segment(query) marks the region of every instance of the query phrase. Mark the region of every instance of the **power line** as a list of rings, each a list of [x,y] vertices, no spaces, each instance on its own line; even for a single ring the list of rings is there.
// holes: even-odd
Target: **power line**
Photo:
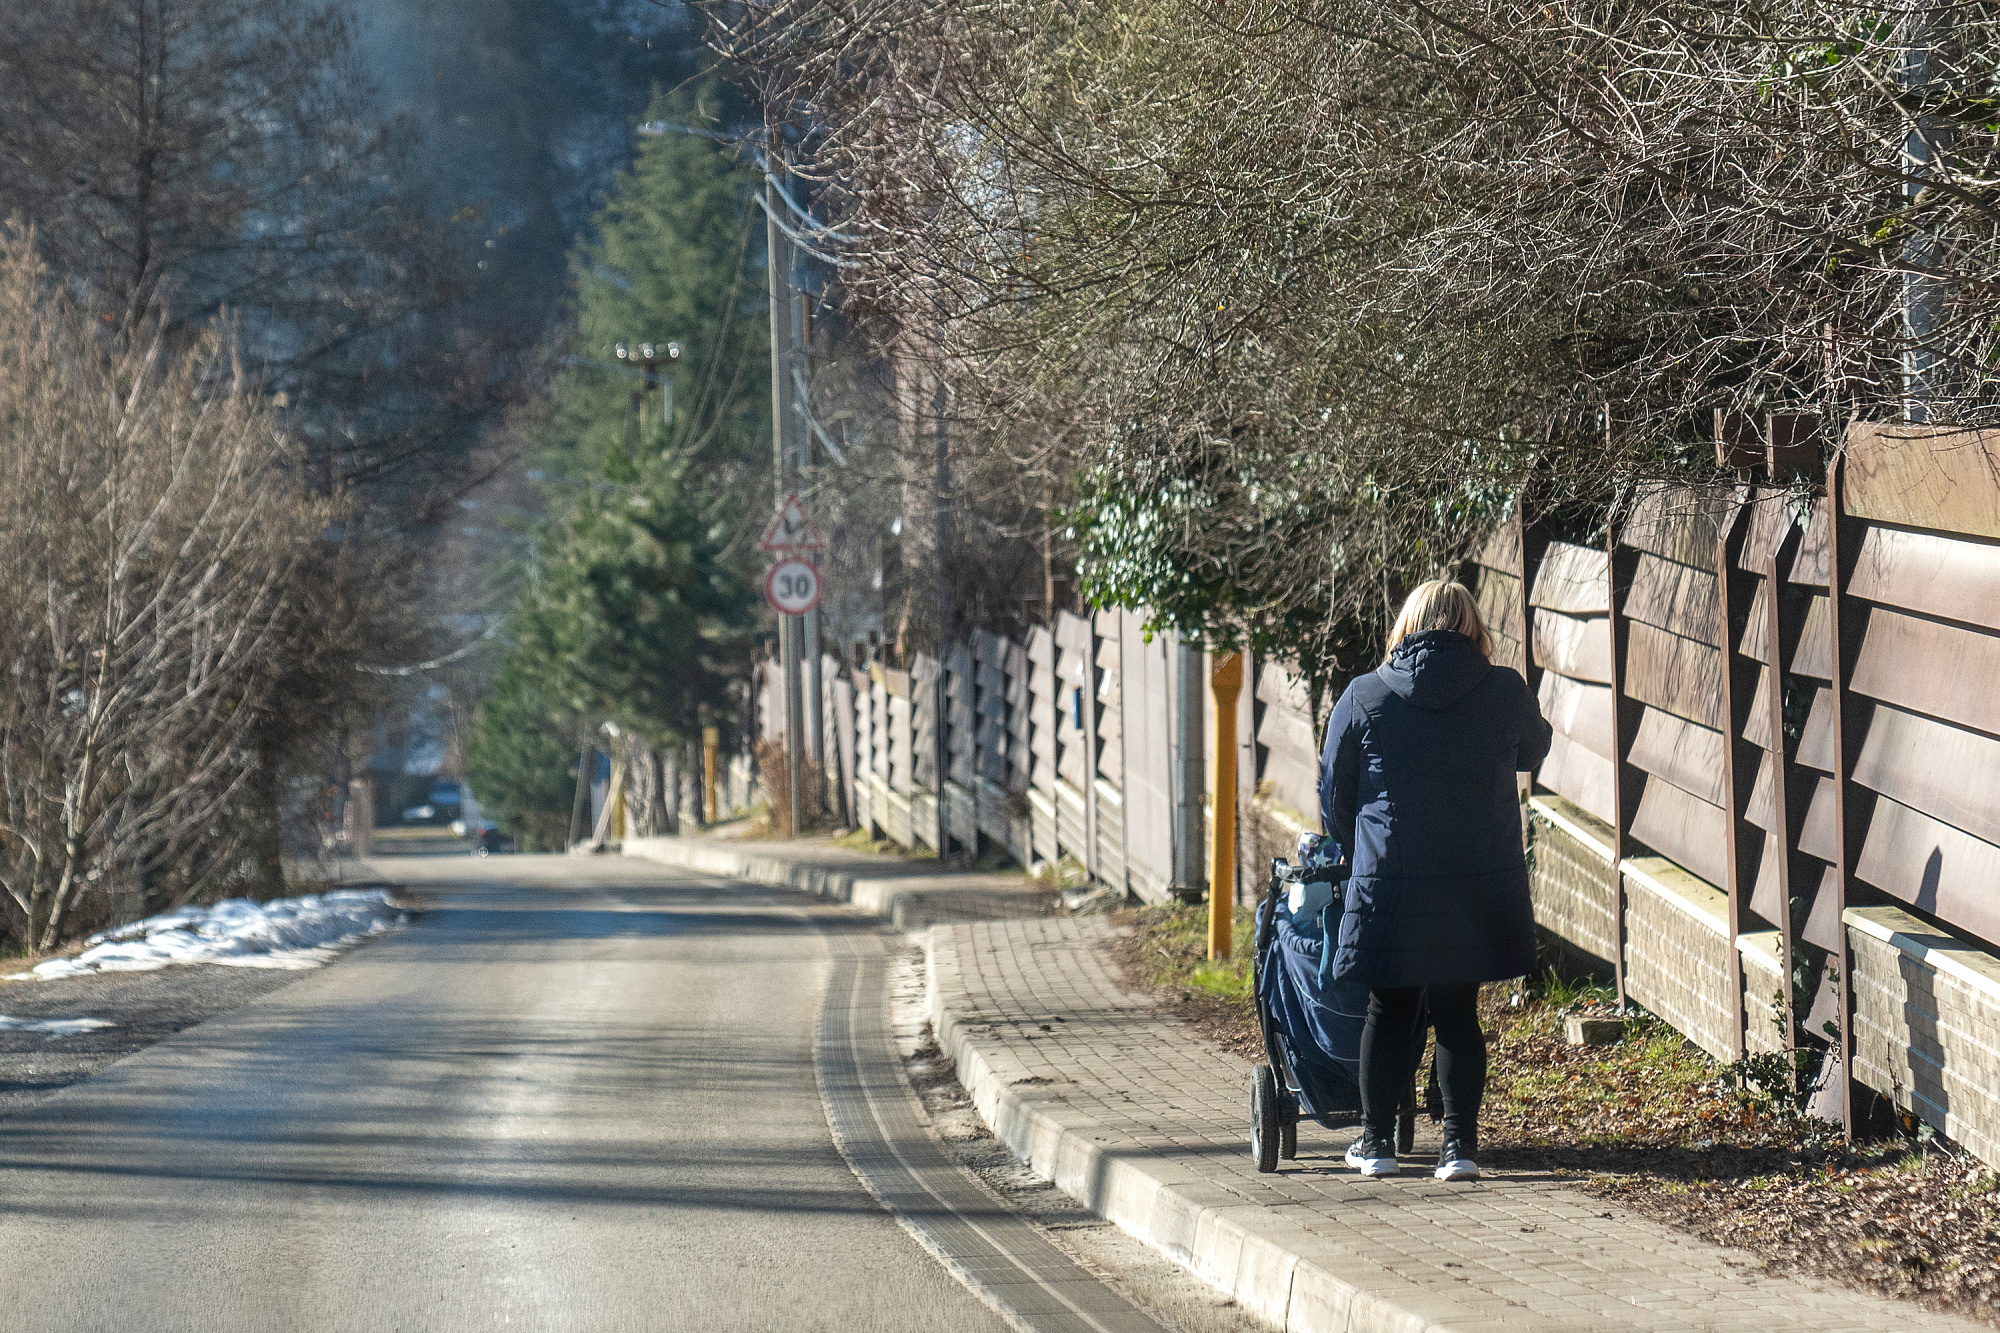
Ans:
[[[504,617],[496,617],[492,623],[476,638],[447,654],[421,663],[393,667],[357,663],[356,670],[369,674],[391,677],[407,677],[422,673],[464,658],[494,636],[504,621]]]

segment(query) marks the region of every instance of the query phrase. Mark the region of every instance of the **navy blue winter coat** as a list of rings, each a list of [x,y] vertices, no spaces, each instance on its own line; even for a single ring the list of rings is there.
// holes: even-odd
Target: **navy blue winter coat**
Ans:
[[[1464,634],[1429,630],[1406,638],[1382,667],[1353,681],[1335,707],[1327,731],[1320,775],[1321,826],[1350,849],[1351,869],[1332,976],[1385,987],[1499,980],[1528,973],[1534,962],[1533,920],[1522,844],[1516,773],[1536,767],[1550,747],[1551,730],[1519,672],[1490,664]]]

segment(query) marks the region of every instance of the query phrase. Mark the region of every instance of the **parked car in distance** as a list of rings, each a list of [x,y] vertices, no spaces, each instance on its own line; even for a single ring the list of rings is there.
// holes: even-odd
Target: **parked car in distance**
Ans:
[[[450,823],[454,825],[453,831],[458,832],[456,825],[462,814],[461,786],[455,781],[440,779],[433,782],[425,802],[405,808],[402,812],[402,821],[407,824],[425,824]]]

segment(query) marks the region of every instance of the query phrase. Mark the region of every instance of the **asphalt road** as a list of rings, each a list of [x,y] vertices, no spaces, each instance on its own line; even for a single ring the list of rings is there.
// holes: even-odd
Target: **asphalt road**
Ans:
[[[396,864],[436,905],[409,930],[368,945],[337,965],[158,1044],[0,1122],[0,1250],[8,1276],[0,1321],[5,1330],[370,1330],[922,1330],[980,1333],[1005,1327],[862,1188],[834,1145],[814,1075],[815,1025],[843,932],[873,936],[871,923],[791,896],[616,859],[456,856]]]

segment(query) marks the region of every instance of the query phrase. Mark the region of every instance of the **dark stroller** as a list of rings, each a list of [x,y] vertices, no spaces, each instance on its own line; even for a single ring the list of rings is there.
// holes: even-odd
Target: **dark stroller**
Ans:
[[[1369,997],[1366,985],[1336,981],[1322,987],[1319,976],[1328,925],[1337,929],[1343,885],[1330,879],[1326,867],[1305,868],[1274,858],[1267,893],[1257,915],[1253,977],[1257,1009],[1267,1062],[1252,1069],[1252,1148],[1259,1172],[1275,1172],[1279,1161],[1296,1157],[1298,1122],[1308,1117],[1331,1129],[1360,1124],[1359,1056]],[[1396,1138],[1399,1153],[1412,1151],[1415,1121],[1414,1086],[1402,1105]],[[1427,1025],[1420,1022],[1414,1034],[1420,1056],[1427,1033]],[[1290,900],[1297,885],[1306,910],[1293,912]],[[1317,907],[1331,891],[1331,905],[1322,916]],[[1309,884],[1326,886],[1318,892],[1304,891]]]

